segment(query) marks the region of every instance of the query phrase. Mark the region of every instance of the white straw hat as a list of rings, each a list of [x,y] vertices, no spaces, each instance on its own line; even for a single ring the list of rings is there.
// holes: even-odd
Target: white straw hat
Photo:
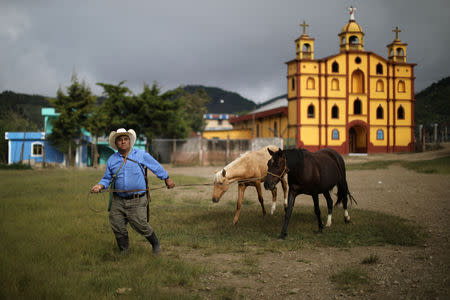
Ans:
[[[130,147],[131,149],[134,145],[136,141],[136,134],[134,130],[133,129],[129,129],[127,132],[124,128],[120,128],[116,131],[111,131],[111,133],[109,135],[109,143],[112,148],[116,150],[117,150],[117,147],[115,142],[117,137],[121,136],[126,135],[130,138]]]

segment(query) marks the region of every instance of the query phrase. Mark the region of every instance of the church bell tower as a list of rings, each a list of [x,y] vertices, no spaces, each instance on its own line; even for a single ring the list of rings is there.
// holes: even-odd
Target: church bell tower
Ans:
[[[390,61],[399,62],[406,62],[406,51],[407,45],[406,43],[402,43],[398,37],[398,33],[402,31],[400,30],[397,25],[396,27],[393,31],[396,35],[395,39],[391,44],[387,45],[388,51],[388,58]]]
[[[356,23],[354,15],[356,10],[353,6],[349,8],[350,15],[350,19],[348,23],[342,28],[341,33],[338,34],[340,43],[340,52],[347,51],[364,51],[364,34],[360,25]]]
[[[309,26],[304,20],[303,23],[299,25],[303,28],[303,32],[301,36],[295,41],[296,45],[296,58],[299,59],[309,59],[313,60],[314,58],[314,38],[309,37],[306,33],[306,27],[310,27]]]

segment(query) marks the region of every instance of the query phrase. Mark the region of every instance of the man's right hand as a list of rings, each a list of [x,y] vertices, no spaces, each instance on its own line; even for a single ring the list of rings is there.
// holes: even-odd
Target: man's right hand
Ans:
[[[101,190],[105,188],[104,187],[102,184],[97,184],[93,186],[90,191],[92,193],[97,193]]]

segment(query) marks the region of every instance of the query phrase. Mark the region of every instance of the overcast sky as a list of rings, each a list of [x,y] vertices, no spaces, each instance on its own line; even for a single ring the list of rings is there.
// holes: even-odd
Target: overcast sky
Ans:
[[[217,87],[235,92],[258,103],[286,93],[286,62],[295,58],[295,41],[302,33],[301,23],[305,20],[309,25],[306,32],[315,39],[315,59],[338,53],[338,34],[349,19],[348,6],[357,6],[355,17],[365,33],[365,50],[387,57],[387,45],[396,37],[392,31],[397,25],[402,31],[398,37],[407,44],[407,62],[418,64],[415,69],[417,92],[442,78],[450,75],[450,0],[262,0],[110,0],[0,0],[0,92],[4,90],[55,97],[58,87],[67,88],[74,69],[80,80],[86,81],[96,95],[100,95],[103,89],[95,84],[99,82],[117,84],[123,80],[136,93],[140,93],[144,82],[151,84],[156,80],[164,91],[181,85],[198,84]]]

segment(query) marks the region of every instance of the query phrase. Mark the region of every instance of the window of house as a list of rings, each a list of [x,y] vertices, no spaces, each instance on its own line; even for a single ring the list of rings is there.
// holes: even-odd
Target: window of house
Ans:
[[[339,140],[339,131],[337,129],[333,129],[332,132],[332,139],[335,140]]]
[[[376,74],[383,74],[383,65],[380,63],[379,62],[376,66]]]
[[[339,118],[338,114],[339,116],[339,109],[337,105],[334,105],[332,108],[331,114],[333,119],[337,119]]]
[[[377,135],[376,133],[377,139],[378,140],[384,140],[384,134],[383,130],[379,129],[378,131],[377,129]]]
[[[339,71],[339,64],[337,62],[333,62],[332,67],[332,72],[334,73],[338,73]]]
[[[43,154],[43,147],[42,143],[32,143],[32,156],[42,156]]]
[[[278,128],[276,120],[274,123],[274,137],[277,137],[278,135]]]
[[[356,115],[360,115],[362,112],[362,105],[360,100],[358,99],[354,101],[354,105],[353,106],[354,110],[354,114]]]
[[[381,105],[379,105],[376,111],[376,118],[379,119],[383,119],[383,115],[384,113],[383,109]]]
[[[308,118],[314,118],[314,105],[312,104],[311,103],[308,107],[307,114]]]
[[[402,119],[402,121],[405,117],[405,114],[404,109],[400,104],[400,108],[399,106],[397,113],[397,117],[398,119]]]

